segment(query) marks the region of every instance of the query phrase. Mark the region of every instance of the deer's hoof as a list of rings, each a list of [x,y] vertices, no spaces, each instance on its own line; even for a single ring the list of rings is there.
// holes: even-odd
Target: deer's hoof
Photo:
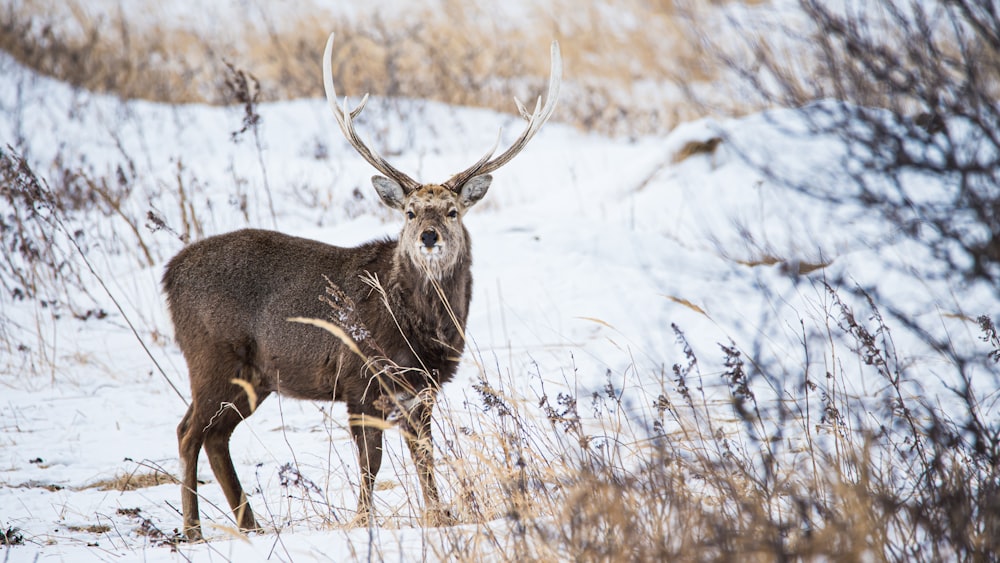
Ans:
[[[201,529],[200,524],[195,524],[190,526],[185,526],[183,535],[186,541],[191,543],[204,541],[204,537]]]
[[[347,523],[347,528],[364,528],[376,523],[369,512],[365,511],[359,511],[355,517]]]
[[[454,515],[448,508],[433,508],[431,509],[427,509],[424,514],[424,525],[427,527],[438,527],[453,526],[459,523],[458,519]]]

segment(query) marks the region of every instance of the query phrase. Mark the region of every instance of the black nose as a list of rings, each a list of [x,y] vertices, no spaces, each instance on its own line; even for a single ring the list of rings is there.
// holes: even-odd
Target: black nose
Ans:
[[[438,239],[438,234],[433,230],[425,230],[421,236],[421,240],[425,247],[431,248],[437,243]]]

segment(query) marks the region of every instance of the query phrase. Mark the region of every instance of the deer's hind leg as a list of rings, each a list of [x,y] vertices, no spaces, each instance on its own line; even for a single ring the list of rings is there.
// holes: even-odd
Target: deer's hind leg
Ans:
[[[197,491],[197,463],[199,454],[204,441],[203,433],[197,429],[194,421],[196,414],[195,404],[191,404],[177,428],[179,453],[182,469],[182,488],[181,492],[183,520],[182,532],[189,541],[199,541],[203,539],[200,524]]]
[[[363,526],[372,523],[373,513],[372,504],[374,489],[375,478],[381,466],[383,451],[383,429],[386,423],[377,410],[365,405],[348,402],[348,411],[350,419],[350,430],[357,446],[360,472],[360,488],[358,498],[358,516],[355,524]]]
[[[250,531],[259,529],[235,470],[229,448],[229,440],[236,426],[252,413],[256,407],[269,393],[240,374],[250,371],[240,368],[241,362],[231,361],[215,361],[208,369],[196,371],[195,366],[191,368],[193,402],[178,428],[180,455],[184,470],[182,501],[185,535],[192,541],[202,539],[197,494],[197,463],[200,449],[203,445],[212,470],[235,516],[236,522],[240,529]],[[249,380],[254,397],[242,386],[232,382],[232,379]]]

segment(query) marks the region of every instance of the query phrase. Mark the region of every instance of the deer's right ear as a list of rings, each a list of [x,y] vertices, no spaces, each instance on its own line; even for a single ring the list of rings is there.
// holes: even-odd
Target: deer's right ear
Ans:
[[[405,196],[405,192],[400,184],[393,180],[383,176],[375,175],[372,179],[373,186],[384,203],[388,206],[394,209],[401,210],[404,208]]]

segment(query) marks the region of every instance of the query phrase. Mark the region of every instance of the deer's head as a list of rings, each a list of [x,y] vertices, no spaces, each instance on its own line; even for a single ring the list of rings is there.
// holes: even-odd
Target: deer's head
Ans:
[[[353,120],[363,109],[368,99],[367,93],[353,110],[348,111],[346,97],[342,106],[338,102],[332,76],[331,62],[334,38],[331,33],[325,48],[323,65],[324,83],[327,99],[336,119],[349,143],[381,174],[371,178],[375,189],[385,205],[404,213],[406,219],[399,238],[399,251],[421,269],[438,279],[450,272],[468,253],[468,234],[462,223],[463,215],[486,194],[492,180],[491,173],[508,162],[521,151],[553,113],[557,101],[562,71],[561,58],[558,43],[553,41],[551,48],[551,73],[544,107],[540,96],[531,113],[515,98],[516,107],[528,123],[519,138],[504,152],[494,157],[501,137],[479,161],[440,184],[421,184],[394,167],[361,140],[354,128]]]

